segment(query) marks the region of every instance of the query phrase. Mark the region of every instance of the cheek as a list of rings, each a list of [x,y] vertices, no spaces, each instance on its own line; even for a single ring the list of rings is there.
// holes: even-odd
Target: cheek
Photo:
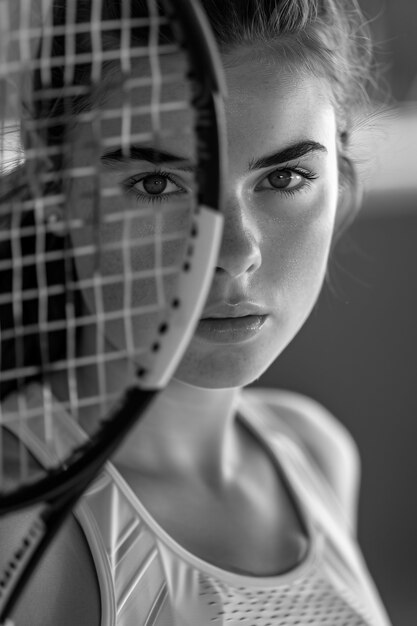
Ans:
[[[312,223],[297,223],[285,230],[280,238],[281,261],[284,265],[279,271],[279,275],[288,283],[295,287],[302,287],[306,285],[320,283],[325,272],[332,238],[333,226],[323,219],[319,219]]]
[[[136,201],[123,197],[119,200],[123,209],[115,210],[119,202],[103,203],[103,217],[112,219],[111,223],[102,223],[97,227],[88,222],[74,234],[72,242],[76,253],[76,267],[78,279],[83,286],[81,290],[85,307],[89,313],[104,313],[106,337],[113,346],[122,349],[127,345],[139,350],[151,343],[161,322],[166,320],[173,298],[178,296],[178,281],[186,248],[187,238],[190,228],[190,210],[182,204],[170,202],[169,207],[155,206],[139,207]],[[90,251],[96,242],[101,246],[99,256]],[[83,250],[90,250],[88,254],[79,254]]]
[[[283,308],[291,318],[291,326],[296,327],[296,332],[308,316],[317,299],[325,277],[330,249],[333,235],[336,199],[332,195],[330,198],[323,195],[309,213],[288,221],[277,228],[277,238],[271,253],[271,264],[269,264],[269,280],[274,285],[273,278],[274,274],[279,299]]]

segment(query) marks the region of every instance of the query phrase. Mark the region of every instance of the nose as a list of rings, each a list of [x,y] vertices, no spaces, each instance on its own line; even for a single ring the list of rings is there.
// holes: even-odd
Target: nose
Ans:
[[[260,230],[254,207],[250,207],[250,202],[241,195],[237,194],[233,197],[229,197],[224,206],[224,217],[223,236],[215,275],[225,274],[232,278],[239,278],[247,274],[251,274],[260,266],[262,261],[260,243]]]

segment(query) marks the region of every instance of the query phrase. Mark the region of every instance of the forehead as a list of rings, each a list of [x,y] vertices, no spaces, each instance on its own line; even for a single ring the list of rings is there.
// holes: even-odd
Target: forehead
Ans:
[[[225,61],[228,92],[226,110],[229,134],[239,135],[246,131],[253,139],[262,135],[265,139],[272,133],[275,139],[283,143],[292,138],[316,133],[320,135],[335,131],[335,114],[331,92],[328,82],[294,63],[284,63],[271,52],[268,57],[251,54],[240,56],[236,54]]]
[[[152,143],[154,136],[160,131],[178,134],[181,130],[184,135],[191,128],[193,117],[191,105],[191,85],[185,78],[188,67],[185,56],[181,53],[156,57],[156,63],[145,57],[133,60],[130,74],[126,80],[118,63],[109,64],[103,71],[101,79],[89,99],[91,103],[87,115],[82,115],[75,119],[75,124],[70,127],[70,135],[76,150],[82,146],[97,145],[98,133],[101,147],[104,151],[120,147],[120,142],[138,144]]]
[[[313,75],[293,64],[285,64],[273,53],[254,54],[252,50],[243,49],[223,57],[227,89],[225,101],[229,146],[239,145],[239,150],[252,147],[258,151],[265,145],[264,153],[271,142],[283,144],[294,139],[316,134],[316,139],[331,141],[335,129],[335,117],[329,85],[326,80]],[[191,86],[184,78],[187,65],[184,55],[179,53],[159,58],[157,67],[151,67],[148,59],[136,60],[133,65],[133,81],[127,90],[121,79],[120,71],[110,68],[101,85],[97,97],[102,111],[101,128],[103,145],[120,142],[120,138],[128,134],[132,137],[144,135],[143,143],[152,143],[152,133],[158,126],[168,133],[161,141],[164,149],[188,158],[192,157],[193,147],[191,137],[193,114],[189,104],[191,97]],[[76,134],[85,140],[85,132]]]

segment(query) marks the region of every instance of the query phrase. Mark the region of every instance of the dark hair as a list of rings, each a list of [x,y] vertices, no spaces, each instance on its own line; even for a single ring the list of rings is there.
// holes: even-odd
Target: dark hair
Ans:
[[[275,50],[285,62],[296,65],[327,79],[331,88],[338,117],[340,150],[346,148],[352,121],[352,113],[367,102],[367,87],[370,82],[371,49],[368,28],[356,0],[201,0],[221,51],[226,54],[241,46],[255,45],[261,53],[266,48]],[[33,98],[31,115],[36,120],[45,120],[42,143],[47,146],[61,145],[68,129],[62,121],[69,114],[88,109],[91,101],[91,64],[85,63],[74,66],[72,85],[80,89],[69,96],[65,95],[65,79],[62,68],[57,67],[52,70],[52,84],[47,95]],[[74,280],[73,267],[70,272],[62,260],[49,263],[46,271],[48,283],[63,286],[60,294],[48,299],[48,319],[65,319],[66,285]],[[9,294],[9,301],[0,304],[0,319],[2,331],[14,328],[12,271],[11,267],[0,271],[0,295]],[[25,365],[41,363],[41,340],[35,333],[24,342],[22,359]],[[66,152],[59,150],[52,158],[57,177],[44,193],[54,193],[64,183],[59,178]],[[116,0],[102,0],[102,19],[107,20],[120,18],[122,2]],[[14,368],[14,339],[1,344],[1,370]],[[60,331],[48,344],[52,348],[47,360],[53,361],[65,352],[65,331]],[[22,305],[23,324],[37,325],[37,306],[31,301],[25,301]],[[56,27],[65,24],[67,5],[66,0],[54,0],[53,23]],[[76,23],[88,21],[91,9],[91,0],[76,0]],[[22,269],[23,289],[31,287],[36,290],[38,279],[34,267],[26,266]],[[36,235],[21,236],[20,244],[23,255],[32,255],[36,248]],[[58,250],[68,245],[67,239],[47,234],[45,240],[46,250]],[[50,54],[54,56],[64,55],[66,43],[64,35],[54,35]],[[76,43],[79,52],[90,52],[94,49],[90,33],[77,36]],[[141,17],[147,13],[147,0],[130,0],[132,16]],[[10,242],[0,243],[0,261],[13,258]],[[35,96],[43,90],[40,70],[33,73],[33,92]],[[107,33],[105,46],[113,47],[121,37],[116,29]],[[29,227],[36,222],[32,210],[22,216],[22,226]],[[17,386],[14,380],[0,386],[0,399]],[[138,27],[131,40],[146,41],[146,33]],[[24,149],[32,146],[31,134],[26,133],[23,138]],[[25,165],[14,176],[14,180],[24,180]],[[170,31],[166,30],[160,34],[165,40],[170,38]],[[30,196],[30,184],[22,196]],[[76,310],[80,301],[75,296]]]

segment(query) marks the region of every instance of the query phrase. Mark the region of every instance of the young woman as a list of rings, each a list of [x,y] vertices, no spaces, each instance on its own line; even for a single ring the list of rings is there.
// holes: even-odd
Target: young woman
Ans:
[[[333,243],[356,213],[360,195],[349,148],[353,112],[361,105],[367,77],[367,43],[357,3],[338,0],[205,0],[204,5],[220,45],[227,81],[228,174],[225,191],[223,240],[214,278],[200,322],[174,378],[116,455],[114,461],[89,492],[33,579],[25,600],[16,610],[16,623],[186,626],[232,625],[271,626],[307,625],[386,626],[389,622],[355,541],[359,454],[349,434],[323,407],[297,394],[275,390],[243,390],[273,362],[301,328],[318,298]],[[188,190],[187,172],[166,161],[161,168],[142,158],[103,160],[103,176],[112,184],[126,184],[143,204],[156,194],[168,202]],[[71,129],[73,162],[81,166],[91,159],[91,128],[81,125]],[[64,405],[69,391],[58,375],[52,382],[55,412],[65,438],[72,432]],[[179,119],[163,150],[189,161],[192,154]],[[81,183],[74,182],[68,191],[73,219],[89,210]],[[124,389],[125,364],[118,362],[106,372],[115,389]],[[56,239],[65,233],[65,216],[53,207],[47,210]],[[78,378],[79,394],[88,396],[96,382],[86,368]],[[80,338],[79,355],[87,354],[94,339],[94,329],[85,328]],[[109,83],[106,97],[116,108],[123,105],[123,93]],[[35,383],[27,389],[27,404],[35,406],[43,401]],[[121,306],[117,290],[105,296],[105,308]],[[75,261],[78,279],[88,276],[91,268]],[[89,293],[81,293],[80,308],[88,307]],[[108,339],[120,342],[116,325]],[[83,415],[86,424],[94,413],[94,406]],[[102,233],[109,241],[118,236],[115,231]],[[4,399],[4,411],[13,400],[13,393]],[[113,130],[103,125],[104,141]]]

